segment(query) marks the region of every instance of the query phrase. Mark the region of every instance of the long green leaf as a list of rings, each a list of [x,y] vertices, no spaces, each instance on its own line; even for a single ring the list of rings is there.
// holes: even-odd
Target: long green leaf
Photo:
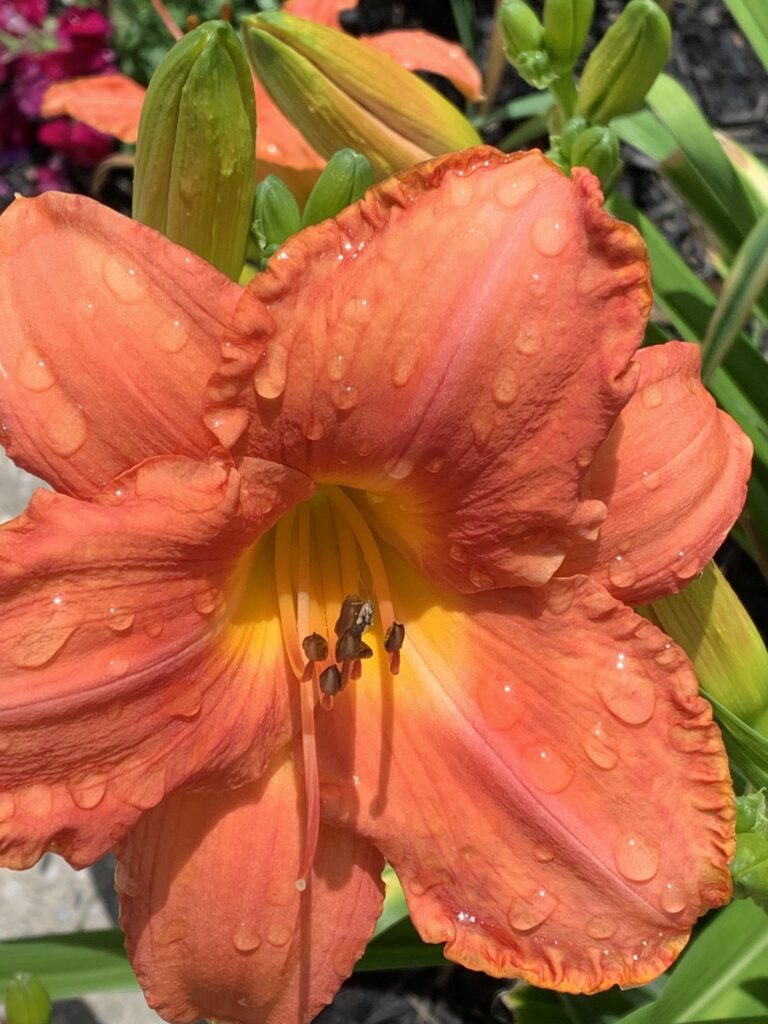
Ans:
[[[712,705],[718,722],[723,730],[724,738],[729,754],[747,780],[754,786],[760,788],[768,788],[768,740],[718,701],[705,690],[701,690]],[[765,926],[768,928],[768,919]]]
[[[718,914],[691,945],[677,965],[658,999],[623,1018],[621,1024],[696,1024],[723,1020],[731,1022],[743,1017],[765,1021],[768,1013],[768,916],[751,901],[733,903]]]
[[[768,284],[768,213],[764,213],[750,232],[738,252],[726,279],[716,308],[702,343],[702,377],[707,382],[733,346],[739,333],[752,312],[756,301]]]
[[[461,44],[468,54],[474,54],[477,42],[477,18],[474,0],[450,0],[453,15],[457,28]]]
[[[726,5],[737,22],[766,69],[768,71],[768,4],[763,0],[725,0]]]
[[[0,943],[0,992],[14,974],[19,971],[33,973],[41,979],[53,999],[66,998],[103,991],[128,991],[138,986],[123,947],[123,933],[117,929],[112,929],[67,935],[25,939]]]

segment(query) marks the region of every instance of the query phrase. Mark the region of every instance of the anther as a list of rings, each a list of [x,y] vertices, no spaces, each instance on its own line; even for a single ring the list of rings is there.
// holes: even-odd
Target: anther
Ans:
[[[387,629],[384,640],[384,646],[386,651],[391,654],[390,663],[390,670],[393,675],[398,674],[400,665],[400,651],[404,643],[405,637],[405,628],[403,624],[395,620]]]
[[[327,639],[315,632],[305,637],[302,642],[302,647],[305,655],[310,662],[320,662],[326,660],[328,656],[328,644]]]
[[[333,710],[334,698],[342,688],[342,681],[341,674],[337,666],[334,664],[325,669],[319,676],[319,687],[321,692],[320,701],[322,707],[326,710]]]

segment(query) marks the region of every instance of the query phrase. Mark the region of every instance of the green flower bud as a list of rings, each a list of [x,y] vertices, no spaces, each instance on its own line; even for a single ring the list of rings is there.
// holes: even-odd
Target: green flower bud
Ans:
[[[329,217],[333,217],[346,207],[360,199],[373,182],[373,173],[371,165],[367,158],[351,149],[347,148],[338,151],[330,160],[317,181],[307,201],[302,218],[302,227],[315,224]]]
[[[268,259],[285,240],[301,228],[301,214],[296,200],[286,184],[276,175],[269,175],[257,185],[255,192],[251,236],[256,245],[261,266],[265,266]]]
[[[248,16],[242,25],[250,62],[275,102],[317,151],[327,157],[348,146],[367,155],[378,179],[433,156],[479,144],[479,135],[460,111],[415,74],[406,70],[388,55],[340,31],[280,11]]]
[[[570,160],[573,144],[577,137],[588,128],[588,123],[584,117],[574,117],[567,122],[558,141],[559,148],[563,155]]]
[[[597,176],[604,191],[609,191],[621,172],[622,164],[619,151],[619,142],[617,137],[608,127],[594,126],[583,131],[572,143],[570,159],[571,167],[580,166],[586,167]]]
[[[37,976],[27,973],[16,973],[5,989],[5,1004],[7,1024],[50,1024],[52,1016],[52,1003],[45,987]]]
[[[223,21],[210,21],[184,36],[171,50],[153,76],[142,108],[135,168],[133,216],[196,253],[236,280],[243,266],[249,231],[254,188],[256,115],[252,79],[243,50],[231,26]]]
[[[523,0],[504,0],[499,13],[499,26],[507,58],[524,80],[539,90],[545,88],[557,75],[551,65],[549,57],[543,49],[544,28],[534,12]]]
[[[737,798],[736,853],[731,868],[734,884],[734,895],[737,899],[750,897],[768,912],[768,810],[764,791]]]
[[[594,13],[595,0],[545,0],[543,15],[544,29],[543,46],[549,55],[553,66],[559,72],[570,71],[581,56]]]
[[[671,43],[671,29],[667,16],[655,0],[631,0],[628,5],[591,54],[582,75],[576,112],[593,122],[606,123],[616,116],[633,112],[641,107],[648,91],[668,60]]]

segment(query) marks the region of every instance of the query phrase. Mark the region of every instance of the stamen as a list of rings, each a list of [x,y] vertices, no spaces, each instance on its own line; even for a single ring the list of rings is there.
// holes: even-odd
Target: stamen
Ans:
[[[319,778],[315,729],[315,697],[318,680],[317,662],[313,659],[311,677],[300,682],[300,697],[306,814],[306,827],[304,845],[297,883],[298,888],[303,882],[305,887],[314,858],[318,841],[320,813]],[[304,504],[298,508],[298,539],[299,561],[297,604],[297,622],[299,633],[309,638],[310,598],[311,575],[310,524],[308,507]]]
[[[315,632],[306,636],[302,642],[302,647],[307,659],[311,662],[321,662],[326,660],[328,656],[328,642],[324,637]]]
[[[400,665],[400,651],[403,645],[405,638],[405,628],[402,623],[395,621],[387,628],[384,640],[384,646],[386,651],[391,654],[390,663],[390,670],[393,675],[398,674]]]
[[[332,664],[321,673],[319,679],[319,687],[321,691],[321,704],[325,710],[332,710],[335,696],[339,693],[342,687],[341,680],[341,673],[336,665]]]

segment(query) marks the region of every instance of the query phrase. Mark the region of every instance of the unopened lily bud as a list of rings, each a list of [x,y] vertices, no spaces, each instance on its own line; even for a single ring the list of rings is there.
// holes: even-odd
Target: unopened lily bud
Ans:
[[[225,21],[210,21],[184,36],[171,50],[153,76],[143,106],[139,130],[134,187],[133,216],[206,259],[235,280],[243,267],[250,225],[254,183],[256,114],[252,80],[244,52],[231,26]]]
[[[8,984],[5,991],[5,1007],[7,1024],[50,1024],[52,1016],[52,1005],[50,997],[43,983],[34,975],[27,973],[17,973]]]
[[[715,563],[711,562],[700,577],[678,594],[655,601],[647,610],[664,631],[685,650],[691,660],[701,685],[724,707],[757,731],[768,737],[768,652],[752,620]]]
[[[524,0],[504,0],[499,13],[499,25],[506,55],[510,62],[528,83],[539,89],[545,88],[556,76],[548,55],[543,48],[544,28],[535,13]]]
[[[671,42],[671,30],[668,18],[656,0],[630,0],[630,2],[590,55],[581,78],[576,112],[595,123],[606,123],[616,116],[633,112],[641,107],[647,93],[669,58]]]
[[[262,267],[278,247],[301,228],[301,214],[296,200],[287,185],[277,175],[269,175],[256,186],[254,200],[251,236],[258,250]]]
[[[558,147],[562,154],[570,161],[573,145],[575,141],[588,127],[588,123],[584,117],[572,117],[566,124],[558,140]]]
[[[768,913],[768,810],[765,793],[762,791],[737,798],[736,853],[731,865],[731,870],[734,883],[734,897],[739,898],[752,898]]]
[[[365,192],[373,183],[373,171],[370,163],[365,156],[348,148],[339,151],[331,158],[318,179],[307,201],[302,218],[302,226],[312,225],[337,214],[346,207],[362,198]]]
[[[606,192],[612,187],[621,172],[622,164],[620,157],[618,137],[608,128],[603,126],[594,126],[587,129],[577,136],[571,147],[570,161],[571,167],[580,166],[588,168],[600,181],[602,188]]]
[[[543,46],[550,58],[553,66],[558,72],[570,71],[581,56],[594,13],[595,0],[545,0],[543,15]]]
[[[346,146],[366,154],[378,179],[430,157],[478,144],[479,135],[459,110],[417,76],[405,69],[388,55],[340,31],[279,11],[249,16],[241,23],[251,64],[275,102],[318,152],[327,157]]]

